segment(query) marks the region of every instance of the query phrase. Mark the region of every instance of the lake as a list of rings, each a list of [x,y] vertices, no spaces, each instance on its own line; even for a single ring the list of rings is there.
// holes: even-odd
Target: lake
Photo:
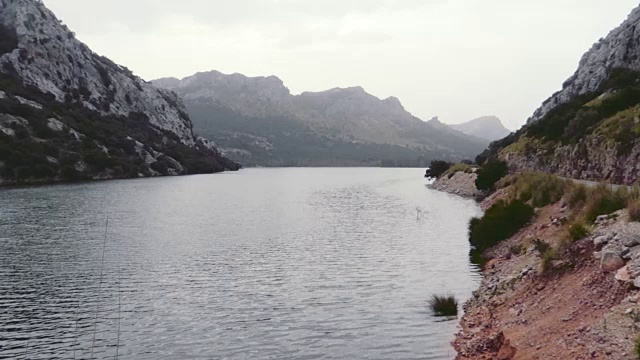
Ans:
[[[0,359],[448,359],[456,356],[451,345],[458,321],[433,318],[427,302],[432,294],[454,294],[462,304],[480,284],[479,270],[469,262],[468,220],[482,212],[474,201],[427,189],[422,169],[332,168],[293,168],[285,169],[252,169],[213,175],[127,180],[0,190]]]

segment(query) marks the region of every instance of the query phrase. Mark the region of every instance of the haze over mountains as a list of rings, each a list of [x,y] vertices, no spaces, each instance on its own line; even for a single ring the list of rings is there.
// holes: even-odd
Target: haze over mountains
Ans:
[[[501,139],[511,134],[511,131],[506,128],[498,117],[494,116],[484,116],[462,124],[448,125],[454,129],[460,131],[466,134],[484,139],[489,141],[493,141]]]
[[[442,158],[453,161],[472,158],[489,144],[489,139],[469,135],[446,126],[424,122],[406,111],[397,98],[378,99],[360,87],[338,88],[320,92],[306,92],[293,96],[280,79],[274,76],[264,77],[249,77],[239,74],[226,75],[216,71],[198,73],[185,79],[167,78],[152,81],[155,85],[175,91],[184,100],[197,132],[216,143],[233,159],[248,165],[277,166],[370,165],[405,166],[426,166],[432,159]]]

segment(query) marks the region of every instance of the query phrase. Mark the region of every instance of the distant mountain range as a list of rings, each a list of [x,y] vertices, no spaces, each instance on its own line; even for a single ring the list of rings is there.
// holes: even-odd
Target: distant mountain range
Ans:
[[[368,93],[362,87],[338,88],[320,92],[306,92],[294,96],[280,79],[274,76],[264,77],[249,77],[239,74],[226,75],[216,71],[196,73],[184,79],[166,78],[153,81],[154,85],[175,91],[183,99],[194,124],[195,131],[214,142],[231,158],[246,165],[275,166],[424,166],[434,159],[459,160],[472,158],[486,148],[490,141],[484,137],[469,135],[440,123],[424,122],[406,111],[398,99],[393,97],[382,100]]]
[[[499,140],[513,133],[504,126],[499,118],[495,116],[484,116],[465,123],[454,125],[448,125],[454,129],[460,131],[466,134],[484,139],[490,141]]]
[[[222,156],[208,141],[194,135],[191,122],[182,101],[172,92],[157,88],[132,74],[128,69],[92,52],[38,0],[1,0],[0,5],[0,184],[12,184],[206,173],[238,169],[239,165]]]

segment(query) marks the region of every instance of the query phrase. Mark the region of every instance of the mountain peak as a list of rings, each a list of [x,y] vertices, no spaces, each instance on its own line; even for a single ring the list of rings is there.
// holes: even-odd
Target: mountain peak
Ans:
[[[595,92],[609,76],[613,69],[621,68],[633,70],[640,70],[640,48],[636,44],[640,43],[640,31],[635,31],[640,22],[640,6],[635,8],[621,25],[612,31],[604,38],[595,43],[588,52],[584,54],[575,73],[563,83],[561,90],[554,94],[543,103],[541,107],[537,109],[528,121],[530,123],[540,120],[548,113],[559,105],[567,103],[577,96]]]
[[[498,117],[492,115],[490,116],[485,116],[471,120],[462,124],[450,125],[451,128],[462,132],[468,135],[475,136],[486,140],[493,141],[501,139],[509,135],[511,131],[505,127]]]

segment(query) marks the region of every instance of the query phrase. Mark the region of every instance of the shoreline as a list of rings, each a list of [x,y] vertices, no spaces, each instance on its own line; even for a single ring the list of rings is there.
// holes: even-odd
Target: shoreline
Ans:
[[[508,360],[513,359],[629,359],[635,355],[633,350],[640,326],[640,292],[633,284],[629,269],[640,268],[640,234],[640,223],[630,222],[626,210],[619,210],[611,215],[598,217],[591,234],[569,245],[563,256],[550,264],[552,271],[543,271],[543,258],[532,244],[537,238],[550,242],[565,235],[566,228],[563,224],[570,215],[568,205],[562,201],[535,210],[534,219],[515,234],[484,252],[489,260],[483,267],[481,284],[464,306],[464,312],[460,320],[460,329],[453,342],[457,360],[486,359]],[[465,196],[466,183],[455,184],[456,179],[467,179],[471,174],[457,175],[431,184],[433,189]],[[623,268],[603,269],[603,254],[612,250],[619,254],[632,253],[632,258],[627,257]],[[485,211],[495,203],[508,197],[508,189],[500,189],[479,203]]]

